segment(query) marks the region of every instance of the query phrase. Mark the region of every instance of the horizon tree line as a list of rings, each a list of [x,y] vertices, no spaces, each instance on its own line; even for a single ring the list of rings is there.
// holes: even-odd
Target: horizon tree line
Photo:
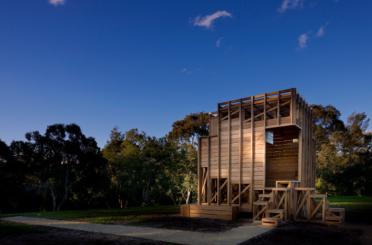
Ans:
[[[26,133],[24,141],[13,141],[9,146],[0,139],[0,194],[2,198],[0,205],[1,212],[19,211],[52,210],[94,208],[125,208],[129,206],[174,205],[193,202],[196,198],[197,172],[197,137],[208,135],[208,126],[209,114],[202,112],[190,114],[172,124],[172,129],[165,136],[156,138],[134,128],[122,133],[118,128],[113,128],[106,144],[101,150],[93,137],[87,137],[77,124],[55,124],[48,126],[44,134],[37,131]],[[313,129],[316,142],[317,156],[317,181],[316,186],[318,190],[335,194],[360,195],[372,195],[372,132],[367,132],[369,121],[365,113],[352,113],[344,123],[340,118],[341,112],[332,106],[312,105],[313,117]]]

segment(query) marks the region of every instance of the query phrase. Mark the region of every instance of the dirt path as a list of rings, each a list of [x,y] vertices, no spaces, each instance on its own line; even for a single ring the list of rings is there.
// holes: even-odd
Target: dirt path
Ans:
[[[201,232],[177,230],[158,228],[143,227],[126,225],[95,224],[84,222],[74,221],[58,220],[39,218],[17,216],[15,217],[11,217],[3,218],[2,220],[27,224],[32,225],[36,225],[75,230],[108,234],[140,238],[174,243],[189,244],[237,244],[248,240],[264,233],[272,229],[262,227],[252,224],[243,225],[224,232]]]

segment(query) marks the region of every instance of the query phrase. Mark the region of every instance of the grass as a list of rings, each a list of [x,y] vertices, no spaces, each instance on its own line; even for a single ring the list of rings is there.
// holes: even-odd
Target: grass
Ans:
[[[17,223],[8,222],[4,221],[0,221],[0,237],[6,235],[16,235],[29,233],[34,232],[34,227],[30,225]]]
[[[367,205],[372,206],[372,197],[364,196],[329,196],[328,198],[331,203],[337,205],[343,205],[350,206],[363,205],[361,206]]]
[[[12,214],[3,214],[2,217],[11,216],[22,216],[35,217],[56,219],[67,220],[74,220],[85,221],[93,223],[102,223],[106,224],[111,223],[125,223],[140,222],[146,219],[151,216],[175,214],[179,213],[179,206],[154,206],[152,207],[135,207],[123,209],[101,209],[79,210],[70,210],[54,212],[49,211],[45,212],[16,213]]]
[[[72,210],[53,212],[34,212],[28,213],[0,214],[0,217],[20,215],[25,216],[57,219],[74,220],[79,220],[94,223],[112,224],[119,223],[124,224],[145,222],[151,218],[163,215],[176,214],[180,211],[178,206],[154,206],[152,207],[135,207],[124,209],[103,209],[81,210]],[[344,207],[346,210],[346,221],[360,223],[372,223],[372,197],[360,196],[329,196],[330,206],[337,207]]]
[[[332,207],[342,207],[346,209],[346,221],[354,223],[367,223],[372,224],[372,197],[360,196],[331,196],[328,198]]]

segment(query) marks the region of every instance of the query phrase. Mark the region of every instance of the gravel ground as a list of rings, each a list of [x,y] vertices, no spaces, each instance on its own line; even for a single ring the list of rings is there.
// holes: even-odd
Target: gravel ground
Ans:
[[[371,230],[367,231],[364,226],[349,225],[347,224],[337,226],[333,225],[329,225],[308,223],[291,223],[293,224],[288,224],[256,237],[243,243],[245,245],[275,245],[279,244],[302,245],[331,245],[335,244],[340,245],[347,245],[372,244],[371,241],[365,240],[366,236]]]
[[[89,245],[104,245],[143,244],[172,244],[168,243],[155,241],[137,238],[104,234],[98,233],[80,231],[56,228],[40,226],[25,226],[27,227],[18,226],[4,231],[4,230],[0,232],[0,244],[3,245],[68,245],[72,244]],[[15,224],[5,222],[1,222],[2,228],[7,225],[11,227]]]

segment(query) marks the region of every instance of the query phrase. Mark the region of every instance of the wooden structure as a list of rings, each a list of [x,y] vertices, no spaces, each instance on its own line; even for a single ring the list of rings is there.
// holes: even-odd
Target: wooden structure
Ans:
[[[182,207],[184,216],[230,219],[234,218],[238,212],[252,212],[254,221],[264,218],[263,222],[277,224],[276,219],[285,220],[289,218],[296,218],[305,215],[307,220],[318,216],[316,214],[321,208],[324,222],[326,213],[326,201],[315,195],[315,143],[312,136],[312,117],[310,108],[303,98],[293,88],[279,91],[252,96],[235,100],[219,103],[217,112],[211,114],[209,125],[209,136],[199,138],[198,177],[198,203]],[[306,214],[302,210],[306,207]],[[313,210],[312,205],[316,205]]]

